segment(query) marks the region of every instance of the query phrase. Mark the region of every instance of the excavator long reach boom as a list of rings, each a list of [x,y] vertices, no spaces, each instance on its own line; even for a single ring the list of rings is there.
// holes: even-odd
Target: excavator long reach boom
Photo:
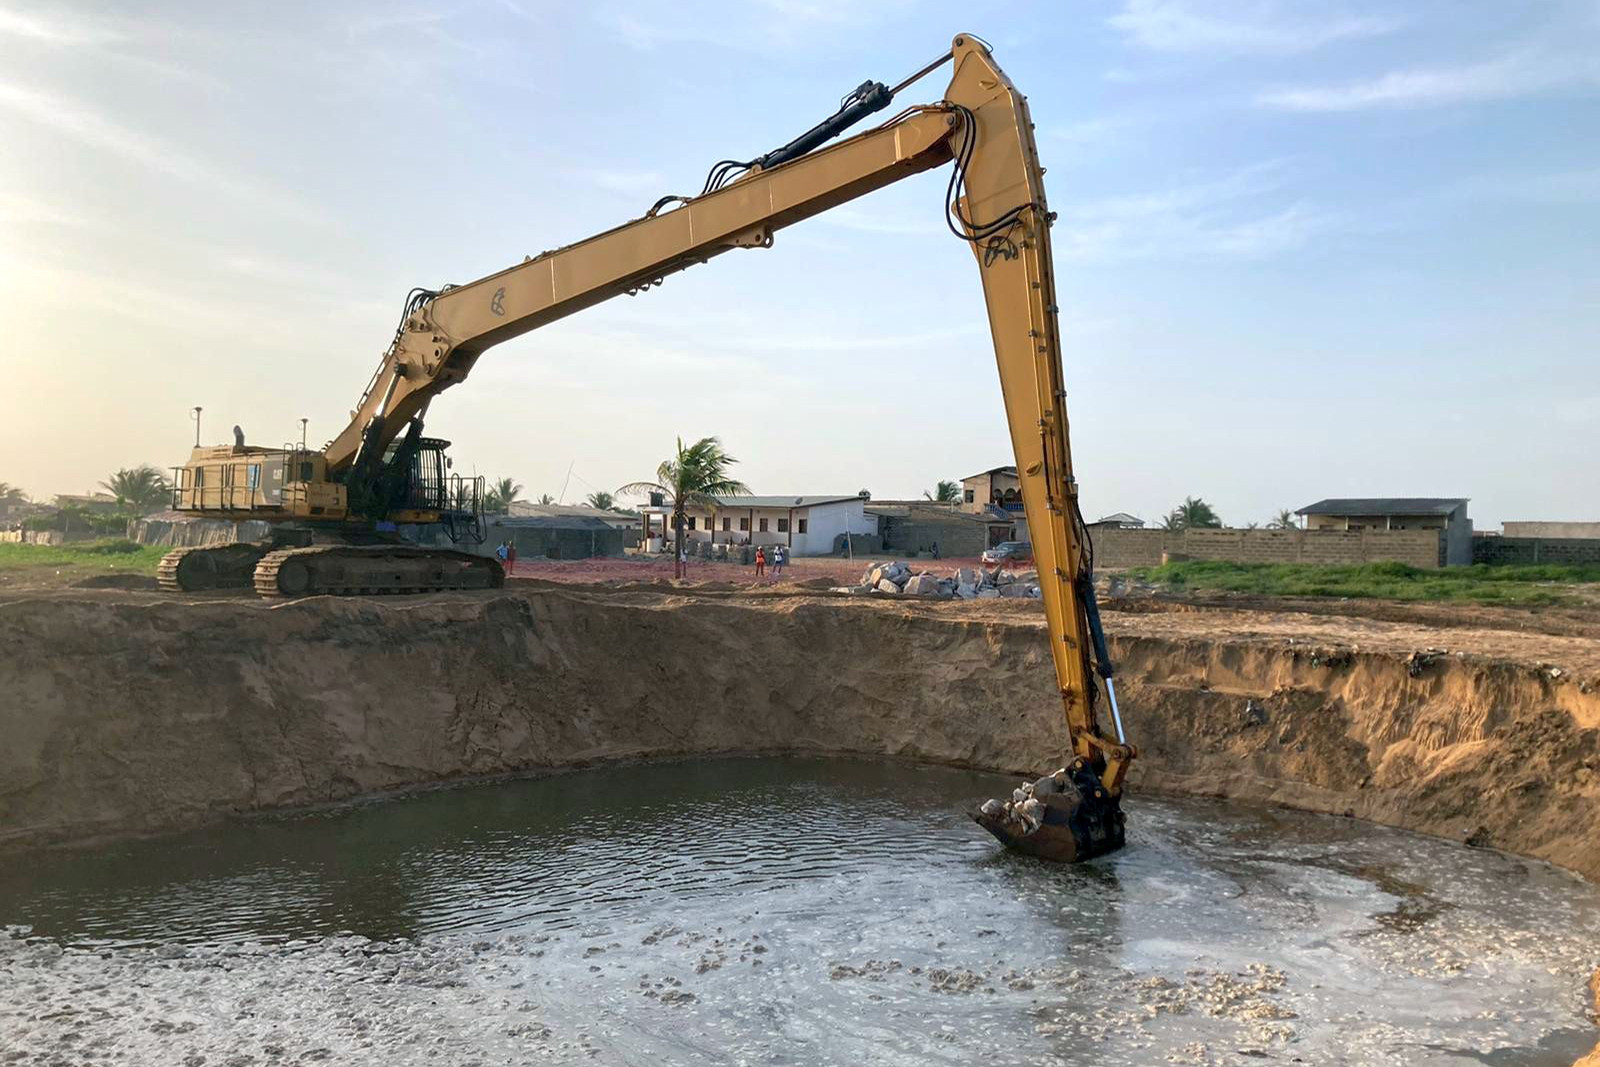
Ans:
[[[1006,844],[1057,859],[1074,860],[1114,849],[1122,844],[1121,787],[1134,750],[1124,740],[1090,576],[1090,546],[1080,517],[1070,451],[1050,241],[1051,224],[1028,106],[979,38],[965,34],[955,37],[950,51],[894,90],[869,81],[847,99],[839,114],[767,156],[722,166],[696,197],[665,197],[643,217],[467,284],[412,294],[392,343],[346,428],[318,456],[318,479],[335,488],[323,515],[355,511],[356,489],[390,461],[403,432],[417,434],[428,405],[438,393],[466,379],[478,357],[488,348],[607,299],[655,286],[667,275],[735,249],[771,247],[776,231],[904,178],[943,165],[953,166],[947,222],[972,247],[982,279],[1006,411],[1072,749],[1067,765],[1006,805],[992,802],[974,816]],[[953,69],[942,101],[908,108],[881,125],[821,148],[845,126],[887,105],[899,89],[949,61]],[[1103,731],[1097,710],[1108,703],[1115,731]],[[256,587],[269,594],[275,586],[257,571]]]

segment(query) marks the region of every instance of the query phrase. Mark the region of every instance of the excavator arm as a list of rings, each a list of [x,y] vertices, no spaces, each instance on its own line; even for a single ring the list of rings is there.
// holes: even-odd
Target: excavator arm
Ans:
[[[895,92],[869,82],[856,92],[835,120],[746,165],[746,173],[691,198],[667,197],[643,217],[467,284],[413,295],[390,348],[347,427],[324,452],[330,476],[374,462],[440,391],[465,380],[480,354],[495,345],[604,300],[657,285],[665,276],[734,249],[769,247],[776,231],[911,175],[951,163],[950,227],[972,247],[982,279],[1003,395],[1048,625],[1058,687],[1072,739],[1072,763],[1036,791],[1043,804],[1023,816],[1025,798],[980,822],[1008,843],[1062,859],[1082,858],[1121,845],[1121,816],[1116,804],[1133,750],[1124,739],[1090,578],[1090,547],[1079,512],[1070,448],[1049,232],[1051,223],[1027,102],[994,62],[986,43],[961,34],[950,51],[911,80],[949,61],[953,72],[943,101],[909,108],[877,128],[819,148],[839,127],[887,104]],[[1103,731],[1096,711],[1103,697],[1110,706],[1115,732]]]

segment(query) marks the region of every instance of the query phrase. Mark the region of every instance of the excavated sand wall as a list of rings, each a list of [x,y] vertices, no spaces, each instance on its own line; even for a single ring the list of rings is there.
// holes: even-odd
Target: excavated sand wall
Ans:
[[[141,604],[44,600],[0,605],[0,843],[14,848],[199,824],[242,812],[324,802],[470,776],[519,773],[613,758],[786,751],[872,754],[1009,771],[1047,770],[1064,743],[1041,618],[1022,607],[1000,617],[963,617],[961,610],[844,600],[631,596],[556,591],[420,602],[314,600],[267,608],[230,602]],[[1137,615],[1113,621],[1128,728],[1143,750],[1133,787],[1221,795],[1341,813],[1526,852],[1598,877],[1600,698],[1533,669],[1446,658],[1412,671],[1403,657],[1229,641],[1186,641],[1139,636]]]

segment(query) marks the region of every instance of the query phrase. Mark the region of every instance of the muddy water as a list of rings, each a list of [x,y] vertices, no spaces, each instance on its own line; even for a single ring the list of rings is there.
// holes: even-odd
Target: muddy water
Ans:
[[[84,853],[12,861],[0,875],[0,923],[30,926],[0,937],[0,1061],[255,1064],[310,1062],[430,1063],[1003,1064],[1315,1063],[1566,1064],[1595,1042],[1582,986],[1600,959],[1600,889],[1539,864],[1348,821],[1211,802],[1131,798],[1128,851],[1068,869],[1002,854],[961,813],[967,804],[1012,785],[992,775],[843,760],[718,760],[592,770],[535,781],[475,787]]]

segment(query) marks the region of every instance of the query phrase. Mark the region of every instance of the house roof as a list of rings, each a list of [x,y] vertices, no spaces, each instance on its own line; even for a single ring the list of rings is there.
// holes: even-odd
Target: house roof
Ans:
[[[846,494],[778,495],[745,495],[717,498],[719,508],[731,510],[804,508],[840,502],[865,501],[857,493]],[[658,513],[670,510],[670,505],[663,507],[647,507],[642,510]]]
[[[1008,475],[1017,476],[1017,469],[1015,465],[1006,465],[992,468],[967,476],[962,479],[963,482],[999,473],[1010,474]]]
[[[601,518],[581,515],[545,515],[541,516],[493,516],[488,521],[489,525],[498,528],[512,529],[600,531],[608,531],[615,528],[613,524]]]
[[[1144,526],[1144,521],[1133,515],[1119,512],[1104,516],[1098,520],[1095,524],[1116,524]]]
[[[925,521],[950,522],[988,522],[984,515],[960,510],[946,505],[902,501],[904,502],[868,503],[864,509],[866,514],[874,516],[911,517],[913,513],[920,513],[918,517]]]
[[[631,510],[625,512],[597,509],[583,505],[546,505],[517,501],[509,505],[509,516],[516,518],[541,517],[574,517],[593,518],[614,526],[636,526],[639,521],[636,511]]]
[[[1447,515],[1468,503],[1469,498],[1328,498],[1296,510],[1297,515],[1366,516],[1371,515]]]

